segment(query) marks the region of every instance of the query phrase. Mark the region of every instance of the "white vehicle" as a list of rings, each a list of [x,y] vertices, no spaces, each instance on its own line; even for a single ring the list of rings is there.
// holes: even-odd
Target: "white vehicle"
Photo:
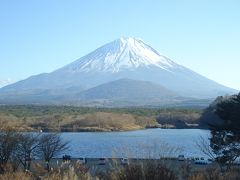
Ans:
[[[129,162],[127,158],[121,158],[121,163],[122,165],[126,165],[130,163]]]
[[[203,158],[195,158],[197,159],[193,162],[196,164],[203,165],[211,164],[209,163],[211,162]]]

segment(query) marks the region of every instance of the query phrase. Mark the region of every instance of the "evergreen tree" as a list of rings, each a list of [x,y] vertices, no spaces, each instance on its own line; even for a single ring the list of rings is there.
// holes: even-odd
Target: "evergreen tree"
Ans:
[[[239,156],[240,158],[240,92],[238,95],[234,95],[227,99],[216,104],[216,109],[215,113],[224,121],[220,124],[211,124],[210,127],[211,132],[210,145],[213,151],[216,156],[216,160],[219,164],[223,166],[225,165],[229,165],[228,168]]]

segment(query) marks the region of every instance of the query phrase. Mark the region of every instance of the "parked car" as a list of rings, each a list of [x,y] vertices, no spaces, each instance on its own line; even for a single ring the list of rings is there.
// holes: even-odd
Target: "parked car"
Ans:
[[[121,158],[121,164],[124,165],[128,165],[129,164],[129,160],[126,158]]]
[[[99,158],[99,163],[97,164],[101,165],[105,165],[106,163],[106,158]]]
[[[184,155],[179,155],[178,157],[178,161],[184,161],[185,159]]]
[[[189,161],[194,161],[196,159],[193,157],[188,158],[191,160]]]
[[[196,164],[203,165],[211,164],[209,163],[211,162],[203,158],[199,158],[193,162]]]
[[[69,155],[63,155],[62,157],[62,161],[65,162],[70,162],[71,160],[71,156]]]

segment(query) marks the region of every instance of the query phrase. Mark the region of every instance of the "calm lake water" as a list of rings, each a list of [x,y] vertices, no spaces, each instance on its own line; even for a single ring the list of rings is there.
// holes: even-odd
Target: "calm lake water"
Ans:
[[[67,133],[62,133],[62,138],[65,140],[70,140],[70,149],[66,153],[74,157],[97,157],[95,158],[104,157],[108,158],[111,157],[118,157],[141,158],[158,158],[162,156],[169,156],[174,157],[183,154],[188,157],[202,157],[206,156],[198,149],[197,142],[199,142],[199,137],[201,136],[207,139],[210,135],[210,132],[207,130],[193,129],[147,129],[143,130],[124,132],[89,132]]]

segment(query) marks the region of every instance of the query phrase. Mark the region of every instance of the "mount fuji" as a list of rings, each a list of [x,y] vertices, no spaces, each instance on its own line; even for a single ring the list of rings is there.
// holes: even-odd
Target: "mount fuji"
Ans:
[[[47,104],[63,104],[86,105],[99,105],[114,106],[120,104],[124,106],[139,105],[155,105],[174,104],[188,101],[214,98],[219,95],[232,94],[236,92],[236,90],[226,87],[203,76],[183,66],[176,63],[167,57],[161,54],[149,45],[139,39],[131,38],[121,38],[111,42],[97,49],[83,57],[65,66],[50,73],[46,73],[33,76],[26,79],[4,87],[0,89],[0,104],[24,104],[28,103]]]

